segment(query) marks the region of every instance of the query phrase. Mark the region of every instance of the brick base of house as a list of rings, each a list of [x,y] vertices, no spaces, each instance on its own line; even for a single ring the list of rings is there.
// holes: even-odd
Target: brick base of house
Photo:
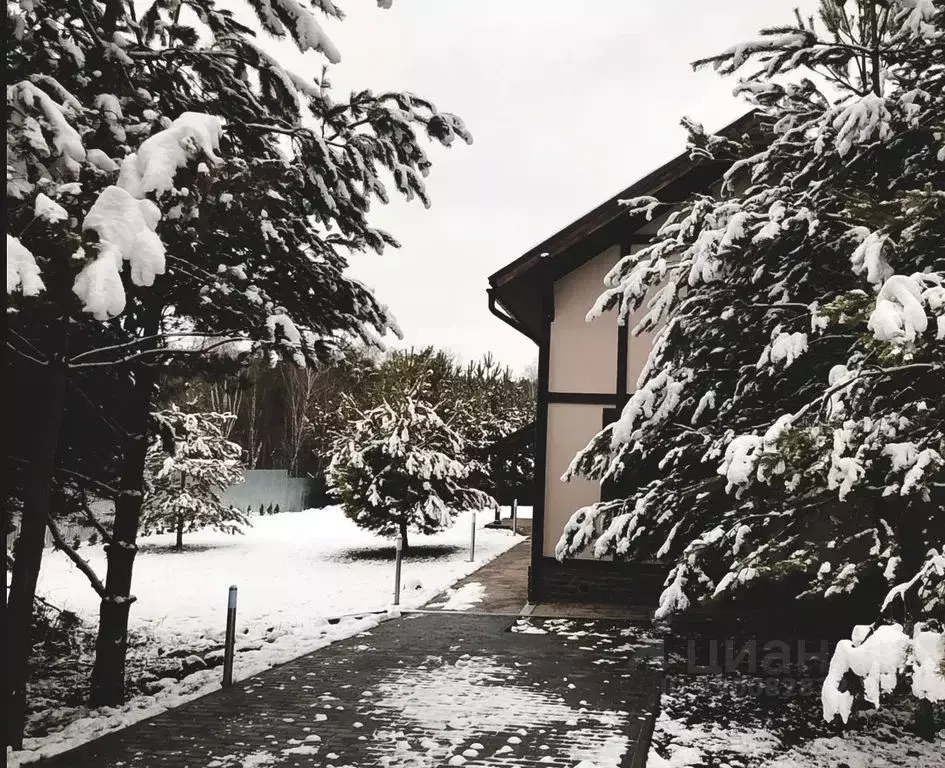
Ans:
[[[531,602],[552,601],[580,602],[617,605],[656,606],[669,568],[665,565],[650,563],[625,563],[608,561],[572,560],[561,562],[549,557],[541,560],[537,569],[533,567],[529,569],[529,598]]]

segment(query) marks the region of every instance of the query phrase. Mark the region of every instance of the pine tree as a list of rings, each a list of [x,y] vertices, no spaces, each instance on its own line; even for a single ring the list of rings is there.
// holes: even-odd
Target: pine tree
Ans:
[[[856,697],[840,683],[848,671],[863,677],[865,698],[875,705],[899,676],[910,680],[916,697],[944,699],[945,612],[945,298],[945,6],[935,0],[823,1],[818,18],[763,31],[760,38],[698,63],[726,73],[745,72],[736,89],[753,106],[765,140],[715,138],[690,122],[693,158],[734,159],[720,192],[697,194],[664,220],[654,243],[619,261],[590,316],[617,309],[621,321],[644,304],[649,309],[634,331],[657,331],[647,365],[619,420],[601,432],[574,460],[568,473],[615,482],[619,497],[575,512],[557,547],[561,559],[589,548],[598,556],[664,559],[672,565],[657,615],[666,616],[699,602],[733,600],[774,584],[790,597],[824,601],[846,595],[864,595],[875,604],[875,621],[838,646],[824,690],[824,716],[848,718]],[[649,198],[630,203],[640,218],[666,213],[665,201]]]
[[[525,427],[534,420],[535,392],[531,382],[526,379],[515,377],[507,366],[500,365],[488,352],[482,359],[468,363],[463,369],[456,370],[447,401],[447,416],[469,444],[471,456],[482,461],[482,471],[476,481],[476,486],[500,499],[517,496],[529,483],[534,475],[534,445],[527,441],[516,451],[493,451],[492,447],[504,438]]]
[[[413,95],[360,91],[336,102],[325,73],[316,79],[293,74],[258,46],[254,32],[209,0],[184,4],[156,0],[138,16],[134,5],[108,0],[42,0],[6,9],[12,37],[6,52],[8,175],[8,289],[14,309],[12,351],[44,367],[39,387],[48,406],[38,427],[24,492],[29,531],[22,541],[10,593],[18,619],[9,625],[15,648],[10,666],[25,669],[31,605],[41,548],[67,382],[75,370],[114,365],[126,375],[128,418],[122,425],[120,482],[105,598],[102,603],[93,689],[95,704],[118,704],[123,695],[123,664],[132,571],[155,387],[161,375],[187,375],[235,359],[286,359],[301,365],[328,358],[351,336],[372,344],[395,323],[368,289],[345,275],[345,251],[383,248],[397,241],[367,222],[372,203],[389,199],[381,176],[386,170],[400,193],[428,204],[422,181],[430,166],[420,135],[446,145],[471,138],[458,118]],[[311,10],[291,0],[273,4],[250,0],[248,4],[265,32],[334,61],[339,55]],[[19,743],[24,687],[14,680],[10,727],[13,743]],[[90,334],[73,332],[80,324],[100,324],[106,338],[87,346]],[[334,3],[318,3],[318,12],[341,17]]]
[[[328,474],[330,488],[340,499],[346,515],[361,527],[384,536],[399,536],[406,551],[409,531],[430,534],[450,527],[458,511],[492,508],[496,503],[489,495],[465,485],[477,466],[467,458],[465,442],[418,393],[423,382],[418,386],[367,411],[357,412],[356,417],[336,440]]]
[[[234,418],[232,414],[182,412],[173,406],[168,410],[159,412],[157,416],[174,435],[173,448],[169,453],[161,441],[155,441],[148,453],[147,464],[149,489],[142,506],[142,526],[144,534],[171,531],[176,532],[176,550],[183,549],[183,533],[209,527],[228,534],[241,533],[240,526],[252,524],[240,510],[223,502],[220,495],[228,488],[243,481],[240,446],[224,437],[226,426]]]
[[[530,447],[508,457],[489,454],[490,447],[499,440],[523,427],[534,419],[534,388],[528,380],[514,377],[508,366],[502,366],[490,354],[462,366],[447,351],[430,347],[391,352],[362,374],[363,384],[357,398],[360,407],[369,408],[386,398],[396,397],[397,393],[416,388],[419,396],[456,430],[466,443],[469,458],[477,462],[477,469],[470,481],[473,486],[492,495],[502,495],[515,488],[524,486],[533,474],[533,452]]]

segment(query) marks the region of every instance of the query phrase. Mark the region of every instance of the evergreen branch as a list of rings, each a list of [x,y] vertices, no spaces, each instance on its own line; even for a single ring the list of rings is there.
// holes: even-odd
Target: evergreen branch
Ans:
[[[47,526],[52,536],[56,548],[64,552],[76,566],[88,579],[92,587],[100,597],[104,599],[108,595],[105,586],[88,563],[72,547],[65,543],[58,527],[52,517],[47,517]]]
[[[105,44],[101,37],[98,34],[97,27],[91,21],[86,13],[83,0],[75,0],[74,4],[83,21],[86,30],[100,48],[105,49]]]
[[[864,379],[891,375],[911,370],[936,370],[945,368],[941,363],[912,363],[904,365],[888,368],[858,371],[858,375],[846,381],[840,382],[828,388],[819,396],[806,404],[793,414],[792,420],[795,421],[817,405],[824,405],[832,395]]]

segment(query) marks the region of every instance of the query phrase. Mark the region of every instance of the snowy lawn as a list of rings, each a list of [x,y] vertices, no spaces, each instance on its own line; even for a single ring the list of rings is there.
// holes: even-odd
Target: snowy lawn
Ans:
[[[120,708],[90,711],[82,707],[43,713],[33,719],[33,733],[56,728],[51,734],[27,739],[27,751],[12,756],[15,765],[68,748],[219,687],[221,670],[200,668],[200,659],[218,662],[224,630],[228,586],[238,585],[236,679],[240,679],[376,625],[387,614],[350,616],[389,609],[393,597],[394,549],[391,542],[357,528],[336,506],[323,509],[253,518],[253,525],[240,537],[205,531],[184,535],[184,552],[173,551],[173,534],[142,537],[135,565],[130,630],[138,639],[128,657],[131,671],[144,673],[143,691]],[[490,512],[477,514],[476,561],[469,563],[470,513],[463,513],[449,530],[433,536],[411,536],[409,552],[403,563],[401,608],[419,607],[456,581],[523,539],[508,531],[482,528],[494,518]],[[61,552],[46,551],[37,592],[54,605],[73,611],[93,626],[97,620],[98,600],[85,578]],[[78,550],[101,576],[105,574],[105,554],[100,544]],[[197,670],[179,680],[182,666],[193,665]]]

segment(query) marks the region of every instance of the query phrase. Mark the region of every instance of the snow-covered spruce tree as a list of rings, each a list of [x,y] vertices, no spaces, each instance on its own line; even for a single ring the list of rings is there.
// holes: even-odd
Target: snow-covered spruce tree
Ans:
[[[14,349],[46,366],[50,418],[35,446],[29,503],[39,535],[28,537],[35,551],[48,503],[42,492],[53,470],[60,395],[72,369],[115,364],[127,373],[131,417],[124,426],[122,486],[116,507],[115,542],[109,549],[108,598],[103,603],[92,697],[99,703],[117,703],[123,692],[122,660],[154,385],[161,372],[181,374],[213,364],[211,350],[288,358],[299,364],[328,356],[346,335],[374,342],[393,322],[364,286],[346,277],[343,249],[381,249],[395,240],[366,221],[372,201],[388,199],[381,171],[388,171],[400,193],[426,201],[422,178],[430,167],[418,133],[444,144],[469,137],[459,119],[412,95],[361,91],[336,102],[325,75],[318,80],[291,73],[259,46],[254,32],[209,0],[182,3],[159,0],[142,10],[116,0],[41,0],[6,9],[12,38],[6,54],[8,121],[8,290],[22,306],[16,321],[27,331],[46,323],[40,346],[27,333]],[[339,53],[324,34],[314,12],[292,0],[272,2],[246,2],[265,32],[336,61]],[[66,330],[77,321],[106,323],[116,334],[115,342],[90,348],[73,346]],[[338,18],[343,14],[333,3],[318,3],[318,11]],[[37,571],[40,551],[21,560],[24,570]],[[198,346],[179,342],[192,333],[212,341]],[[13,577],[25,595],[34,576]]]
[[[149,449],[147,460],[147,490],[142,508],[142,529],[145,534],[155,532],[174,532],[176,536],[176,550],[183,550],[183,533],[209,527],[228,534],[242,533],[240,525],[251,525],[247,517],[237,508],[222,501],[222,493],[229,487],[244,481],[241,459],[242,448],[225,437],[226,426],[236,417],[228,413],[204,412],[183,412],[174,406],[155,415],[173,434],[173,449],[167,452],[164,440],[156,439]]]
[[[469,458],[478,461],[478,467],[469,484],[493,496],[524,485],[533,475],[533,457],[530,448],[509,457],[491,454],[489,449],[497,441],[526,425],[534,419],[534,390],[528,379],[516,378],[509,368],[499,365],[490,354],[461,366],[448,351],[429,346],[424,348],[391,351],[374,365],[367,360],[356,361],[359,366],[366,366],[361,375],[363,380],[356,402],[363,410],[406,390],[418,387],[418,393],[465,441]]]
[[[494,508],[496,501],[487,494],[466,486],[467,481],[476,469],[476,464],[468,459],[464,439],[441,419],[434,408],[418,395],[421,384],[369,410],[355,412],[354,419],[335,441],[328,473],[329,487],[340,500],[346,515],[361,527],[388,537],[399,537],[406,551],[410,530],[426,535],[450,527],[458,511]]]
[[[838,646],[824,690],[824,717],[849,717],[856,687],[846,688],[847,671],[863,678],[863,697],[874,705],[898,678],[910,681],[915,696],[943,700],[945,593],[945,91],[945,5],[935,0],[822,2],[819,18],[761,32],[761,37],[702,62],[724,73],[748,72],[736,88],[755,108],[767,142],[761,147],[693,132],[693,156],[738,155],[719,194],[697,194],[666,220],[653,244],[619,261],[590,316],[617,309],[622,320],[644,304],[649,310],[634,330],[658,330],[648,362],[621,416],[576,456],[567,474],[614,480],[620,498],[575,511],[556,550],[562,558],[591,547],[597,556],[666,559],[672,566],[657,614],[661,617],[704,601],[732,599],[773,583],[795,596],[821,600],[854,593],[873,597],[876,620]],[[660,212],[659,200],[637,200],[632,206]]]

